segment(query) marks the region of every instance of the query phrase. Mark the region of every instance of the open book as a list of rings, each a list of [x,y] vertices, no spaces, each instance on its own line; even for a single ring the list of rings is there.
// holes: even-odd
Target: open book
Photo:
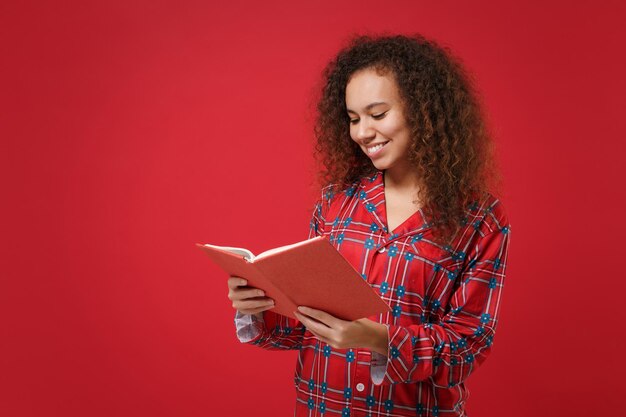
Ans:
[[[248,250],[243,248],[196,244],[205,253],[230,276],[237,276],[247,279],[249,286],[262,289],[266,295],[276,301],[272,311],[293,318],[298,306],[306,306],[325,311],[334,316],[346,320],[354,320],[390,311],[390,307],[385,302],[325,237],[320,236],[304,241],[266,251],[256,256]]]
[[[250,262],[254,262],[254,261],[270,255],[276,253],[285,251],[291,248],[305,244],[305,243],[309,241],[303,241],[297,243],[276,248],[265,251],[260,254],[255,256],[252,252],[247,249],[243,248],[233,247],[219,246],[207,244],[204,244],[205,247],[209,247],[218,250],[223,250],[239,255],[243,256],[246,261]]]

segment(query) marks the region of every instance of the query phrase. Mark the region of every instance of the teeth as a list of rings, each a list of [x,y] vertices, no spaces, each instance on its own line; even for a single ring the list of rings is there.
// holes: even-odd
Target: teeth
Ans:
[[[366,149],[368,150],[368,154],[371,154],[376,152],[382,148],[387,142],[380,144],[373,147]]]

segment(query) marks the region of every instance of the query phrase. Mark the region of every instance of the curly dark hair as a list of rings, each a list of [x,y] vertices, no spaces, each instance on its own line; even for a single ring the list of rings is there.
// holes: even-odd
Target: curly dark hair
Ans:
[[[448,47],[443,47],[419,34],[408,35],[354,35],[343,49],[328,63],[323,72],[321,92],[315,115],[314,131],[316,139],[315,158],[320,167],[317,179],[321,187],[331,184],[339,190],[377,171],[371,161],[351,138],[345,98],[347,84],[352,74],[361,69],[374,69],[380,74],[391,74],[396,81],[405,110],[405,115],[413,140],[408,159],[416,169],[421,186],[417,198],[422,204],[423,211],[432,227],[434,241],[444,244],[449,243],[464,222],[465,210],[473,201],[498,190],[500,181],[491,135],[488,131],[478,95],[471,79],[458,58],[454,57]]]

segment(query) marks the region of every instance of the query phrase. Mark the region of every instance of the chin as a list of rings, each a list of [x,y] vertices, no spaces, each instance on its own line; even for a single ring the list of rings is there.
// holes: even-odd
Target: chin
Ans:
[[[380,161],[371,161],[373,165],[377,170],[382,171],[388,168],[388,164],[384,162]]]

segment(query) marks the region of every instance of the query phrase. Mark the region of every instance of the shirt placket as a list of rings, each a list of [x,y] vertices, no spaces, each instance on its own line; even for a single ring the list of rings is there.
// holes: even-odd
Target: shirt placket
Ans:
[[[356,364],[352,378],[353,383],[352,389],[354,400],[357,400],[358,408],[362,409],[367,407],[366,400],[368,394],[371,390],[370,364],[371,360],[371,352],[365,349],[353,349],[354,355],[355,353]],[[351,417],[364,417],[370,414],[353,408],[351,411]]]
[[[350,414],[351,417],[364,417],[372,415],[368,410],[368,397],[372,391],[371,370],[370,372],[371,362],[371,352],[367,349],[361,349],[355,348],[353,351],[356,359],[351,378],[351,387],[353,395],[353,403],[358,405],[356,408],[352,407]],[[380,229],[370,234],[370,238],[374,239],[377,242],[367,255],[367,267],[365,273],[370,278],[376,257],[386,252],[388,243],[387,239],[388,235],[385,227],[381,227]]]

